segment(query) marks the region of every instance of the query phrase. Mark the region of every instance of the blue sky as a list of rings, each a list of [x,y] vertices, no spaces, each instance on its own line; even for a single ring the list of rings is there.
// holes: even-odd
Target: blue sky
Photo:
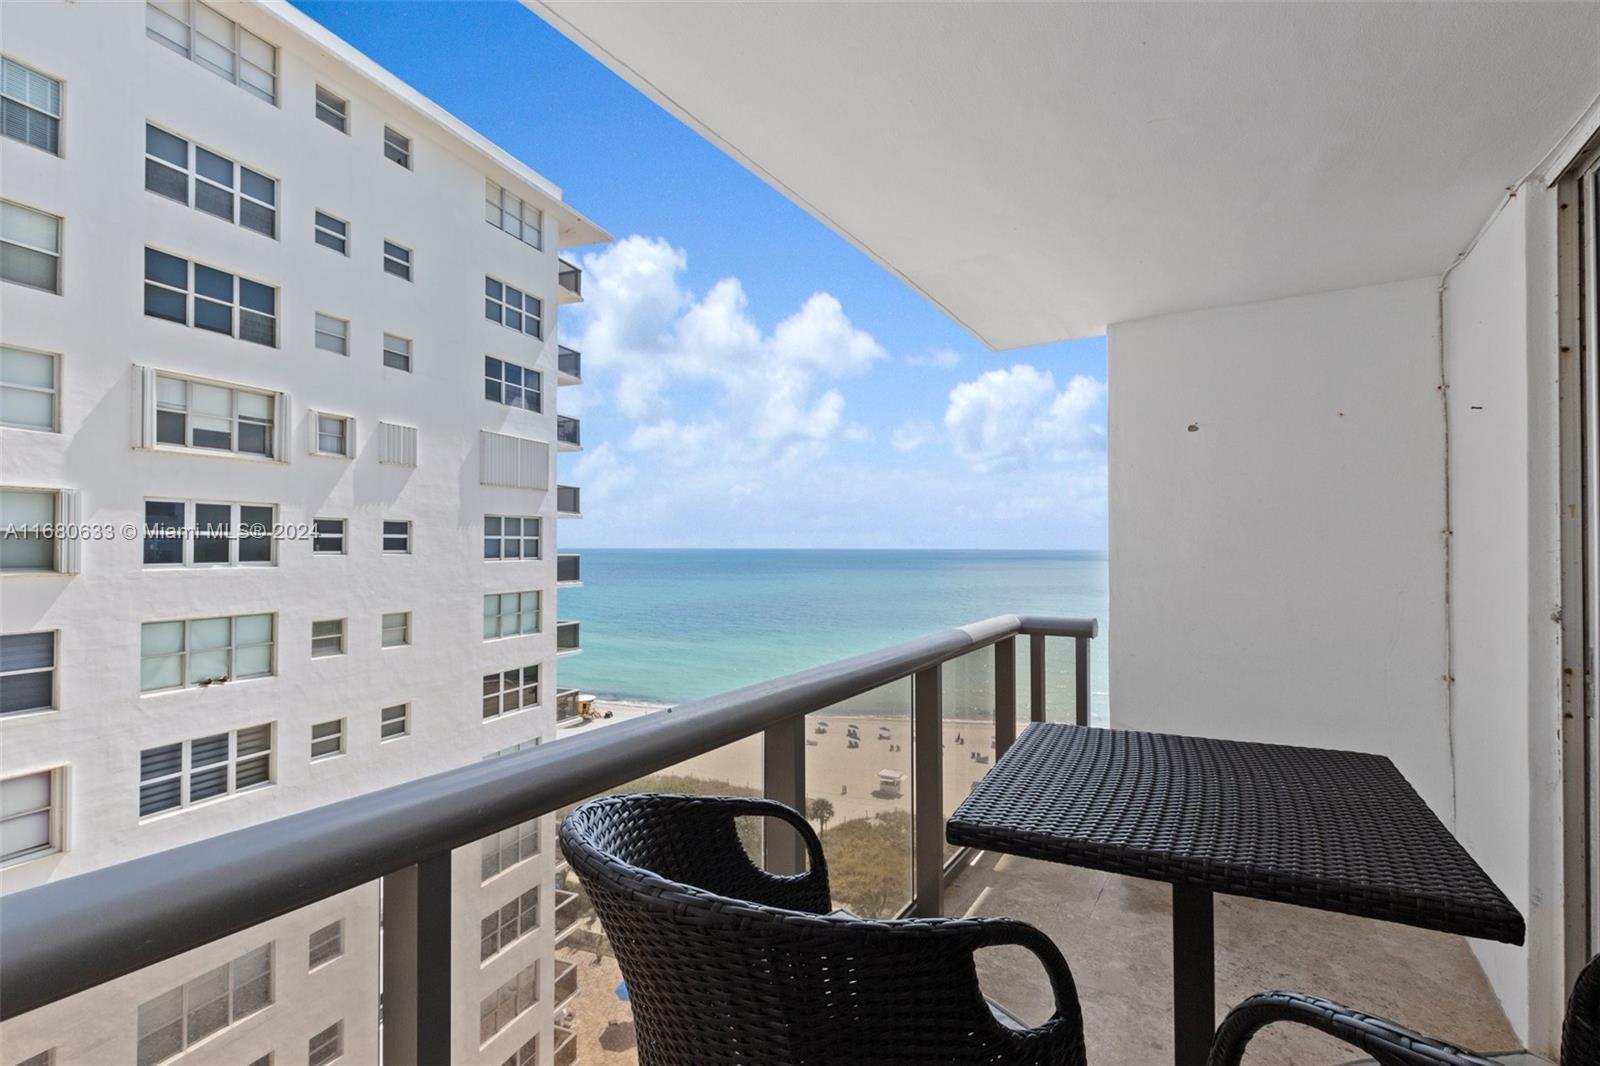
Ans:
[[[586,266],[584,305],[561,309],[561,340],[584,351],[585,385],[560,389],[560,408],[583,418],[585,453],[562,456],[561,481],[583,486],[585,518],[562,527],[563,546],[1083,548],[1105,547],[1105,351],[1103,338],[993,354],[901,283],[515,3],[352,3],[299,0],[298,7],[562,187],[565,198],[619,238],[609,249],[577,249]]]

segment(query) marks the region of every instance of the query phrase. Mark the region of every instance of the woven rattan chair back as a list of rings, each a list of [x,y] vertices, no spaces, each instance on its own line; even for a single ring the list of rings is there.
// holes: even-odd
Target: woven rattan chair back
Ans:
[[[936,919],[877,921],[831,913],[826,864],[816,834],[798,813],[766,800],[633,793],[590,801],[573,810],[559,830],[561,848],[594,905],[629,988],[641,1066],[816,1066],[1013,1063],[1022,1066],[1081,1066],[1084,1060],[1081,1021],[1069,971],[1059,952],[1037,929],[1004,919]],[[995,944],[1018,944],[1038,954],[1056,990],[1057,1013],[1041,1027],[1019,1031],[999,1024],[979,989],[973,952]],[[736,819],[751,815],[780,818],[801,834],[811,858],[811,870],[795,876],[772,876],[754,865],[740,841]]]

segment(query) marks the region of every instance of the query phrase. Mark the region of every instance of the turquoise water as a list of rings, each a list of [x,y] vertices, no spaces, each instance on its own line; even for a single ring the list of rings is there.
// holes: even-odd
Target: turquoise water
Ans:
[[[582,653],[559,661],[559,684],[608,697],[675,703],[706,696],[998,614],[1034,614],[1099,618],[1101,635],[1091,644],[1092,715],[1104,722],[1108,703],[1106,653],[1108,626],[1107,562],[1104,552],[693,550],[592,549],[581,551],[584,587],[559,591],[559,617],[581,622]],[[1051,717],[1071,714],[1073,642],[1057,638],[1048,645]],[[993,669],[976,663],[956,672],[965,693],[946,688],[946,704],[982,706]],[[1026,703],[1026,664],[1018,671],[1019,699]]]

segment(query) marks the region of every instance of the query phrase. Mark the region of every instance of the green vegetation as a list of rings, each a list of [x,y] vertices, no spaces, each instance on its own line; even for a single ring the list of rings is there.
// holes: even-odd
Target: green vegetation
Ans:
[[[909,898],[911,816],[907,810],[900,809],[840,822],[830,830],[826,849],[834,904],[864,917],[891,917],[898,913]]]

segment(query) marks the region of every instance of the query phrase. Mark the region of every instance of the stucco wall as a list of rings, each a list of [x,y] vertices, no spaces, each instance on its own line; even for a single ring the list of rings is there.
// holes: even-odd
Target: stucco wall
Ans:
[[[1443,413],[1439,395],[1438,281],[1430,278],[1118,324],[1109,329],[1110,465],[1110,577],[1118,624],[1109,648],[1114,726],[1365,750],[1388,755],[1436,811],[1450,821],[1452,796],[1445,676]]]

